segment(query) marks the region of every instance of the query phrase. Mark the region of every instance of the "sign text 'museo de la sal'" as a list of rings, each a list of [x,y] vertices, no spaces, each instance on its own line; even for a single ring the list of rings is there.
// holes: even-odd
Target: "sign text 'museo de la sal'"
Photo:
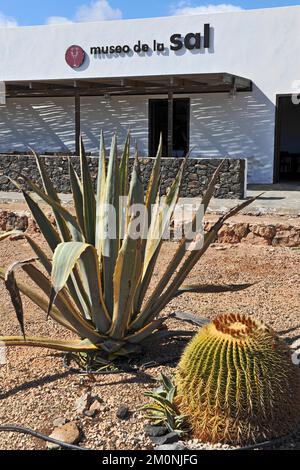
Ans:
[[[204,34],[199,32],[195,33],[189,33],[185,35],[178,33],[173,34],[170,38],[170,44],[167,44],[156,39],[153,40],[151,44],[142,42],[141,40],[136,41],[136,43],[131,45],[127,44],[119,45],[91,46],[90,51],[92,55],[129,54],[137,54],[153,52],[160,53],[164,53],[169,49],[176,52],[184,49],[191,50],[210,49],[210,35],[211,31],[210,24],[204,24]]]

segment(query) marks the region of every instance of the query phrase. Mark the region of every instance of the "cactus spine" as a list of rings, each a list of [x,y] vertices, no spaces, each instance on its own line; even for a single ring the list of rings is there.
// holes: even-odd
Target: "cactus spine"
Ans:
[[[291,352],[285,343],[269,327],[258,321],[246,316],[231,314],[217,317],[214,321],[200,330],[187,347],[179,363],[176,376],[177,393],[177,402],[180,413],[187,416],[193,429],[194,436],[204,442],[221,442],[235,445],[255,443],[287,434],[294,430],[300,420],[300,383],[299,368],[291,362]]]

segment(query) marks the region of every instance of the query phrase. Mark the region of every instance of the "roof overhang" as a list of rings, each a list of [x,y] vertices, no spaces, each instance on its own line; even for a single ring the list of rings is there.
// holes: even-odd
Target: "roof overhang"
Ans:
[[[6,96],[10,98],[33,97],[54,97],[58,96],[65,97],[77,95],[84,96],[108,96],[147,95],[156,95],[165,94],[172,92],[175,94],[186,94],[240,92],[247,92],[252,91],[252,81],[242,77],[227,73],[210,73],[208,74],[186,74],[171,76],[167,76],[163,75],[157,76],[118,78],[105,78],[72,80],[26,81],[22,81],[6,82]]]

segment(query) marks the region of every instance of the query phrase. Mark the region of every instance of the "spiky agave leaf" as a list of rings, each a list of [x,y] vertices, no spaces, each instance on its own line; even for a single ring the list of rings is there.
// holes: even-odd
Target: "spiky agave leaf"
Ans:
[[[78,223],[76,218],[66,209],[61,204],[41,190],[35,183],[25,176],[23,178],[32,191],[38,196],[46,203],[50,205],[54,213],[57,213],[58,217],[56,220],[61,233],[61,239],[64,241],[70,241],[71,238],[75,241],[81,242],[85,241],[84,233],[82,232],[81,228]]]
[[[82,184],[78,175],[74,169],[70,157],[69,159],[69,173],[71,189],[73,197],[74,208],[75,208],[77,220],[83,233],[84,233],[85,239],[87,239],[87,235],[85,231],[84,215],[83,206],[83,191]]]
[[[94,352],[100,349],[99,348],[87,340],[57,340],[49,338],[37,337],[26,337],[26,339],[16,336],[14,337],[0,337],[2,343],[9,347],[10,346],[27,347],[25,346],[52,349],[60,351],[71,352]]]
[[[102,241],[102,260],[103,280],[104,298],[107,309],[112,318],[113,313],[113,279],[119,248],[119,197],[120,193],[119,184],[119,170],[117,154],[117,141],[116,136],[114,136],[112,142],[108,167],[107,172],[104,202],[104,207]],[[112,221],[116,222],[112,228]],[[112,215],[111,210],[115,212]]]
[[[82,187],[83,203],[83,215],[86,238],[85,237],[85,242],[95,246],[96,213],[96,202],[92,179],[87,160],[85,152],[84,145],[82,137],[80,139],[80,154],[81,176]]]
[[[57,193],[53,185],[51,180],[47,174],[46,170],[39,155],[33,151],[33,153],[36,159],[37,165],[43,184],[44,192],[39,189],[30,179],[25,176],[22,176],[25,181],[30,188],[37,194],[47,203],[52,207],[53,212],[60,235],[62,240],[67,241],[70,239],[70,233],[77,239],[81,239],[83,235],[80,230],[80,226],[79,228],[76,221],[71,214],[70,214],[61,206],[61,202]],[[63,209],[64,213],[61,213]]]
[[[120,191],[119,189],[120,196],[127,196],[129,191],[129,187],[128,168],[130,153],[130,134],[128,131],[124,147],[123,153],[121,158],[120,167],[119,172],[120,170],[120,176],[119,183]]]
[[[118,161],[116,136],[113,137],[108,166],[106,170],[104,137],[102,133],[96,196],[82,140],[80,156],[81,174],[79,178],[69,160],[70,179],[75,211],[75,216],[63,206],[39,156],[35,155],[43,184],[44,191],[24,175],[23,178],[30,190],[52,208],[58,229],[53,227],[44,212],[28,191],[22,190],[27,203],[54,256],[52,261],[37,243],[25,234],[27,240],[51,280],[33,264],[25,264],[22,268],[40,292],[15,279],[15,283],[23,294],[35,302],[43,311],[47,311],[45,297],[50,299],[48,312],[53,319],[88,341],[88,351],[97,350],[110,359],[138,351],[142,341],[161,328],[164,319],[156,319],[161,309],[171,300],[190,271],[206,250],[227,218],[253,201],[247,201],[221,218],[205,236],[203,249],[189,253],[181,267],[181,263],[186,254],[186,239],[183,240],[145,307],[144,300],[162,244],[164,232],[170,224],[179,195],[184,166],[184,162],[165,199],[160,197],[160,174],[162,151],[162,138],[153,167],[149,184],[144,199],[144,189],[139,177],[139,164],[137,160],[134,166],[130,186],[128,171],[130,136],[127,137],[120,165]],[[148,227],[146,239],[131,236],[134,231],[136,219],[130,212],[131,203],[145,203],[148,212]],[[206,210],[219,173],[218,168],[203,199],[203,205]],[[123,225],[124,211],[120,216],[119,205],[119,196],[128,196],[129,200]],[[47,345],[47,339],[25,342],[15,338],[8,344]],[[114,208],[116,220],[115,234],[109,234],[111,222],[107,205]],[[61,349],[67,347],[56,341],[50,342],[48,347]],[[75,350],[81,350],[82,342],[69,346]],[[156,202],[158,207],[153,213],[151,207]],[[19,189],[19,183],[13,182]]]
[[[142,281],[146,278],[146,282],[150,282],[149,269],[152,274],[154,267],[154,263],[150,263],[154,258],[157,259],[165,232],[169,228],[171,219],[178,201],[180,188],[185,165],[185,161],[184,161],[165,199],[156,209],[155,215],[152,219],[150,227],[146,246]],[[148,314],[145,310],[133,321],[131,328],[135,331],[140,329],[144,325],[148,323]]]
[[[158,283],[148,301],[145,307],[145,312],[149,312],[152,307],[154,302],[158,299],[168,284],[177,268],[178,268],[184,257],[187,251],[187,244],[188,240],[187,235],[184,235],[173,257],[167,266],[161,278],[161,282]],[[195,232],[196,226],[195,224],[201,215],[206,212],[210,201],[213,195],[218,177],[225,160],[223,160],[216,170],[209,184],[207,189],[204,194],[199,208],[195,214],[192,221],[191,226],[191,231]]]
[[[26,283],[19,280],[16,280],[17,285],[20,292],[29,299],[36,305],[45,313],[47,313],[48,309],[49,300],[38,291],[32,288]],[[70,323],[66,320],[60,310],[53,305],[51,312],[51,317],[58,323],[64,327],[75,333],[78,333],[77,329],[72,327]],[[5,272],[0,268],[0,279],[3,280],[5,279]],[[50,286],[47,290],[48,297],[50,293]],[[38,284],[37,287],[41,287]]]
[[[105,306],[103,298],[99,261],[98,255],[96,249],[90,244],[75,242],[69,242],[58,245],[54,253],[51,279],[53,288],[55,295],[51,296],[49,307],[50,312],[55,297],[65,286],[70,275],[80,258],[82,262],[81,273],[84,269],[86,283],[84,286],[89,302],[92,316],[92,320],[97,329],[100,333],[105,334],[109,327],[110,319]]]
[[[157,300],[150,305],[146,305],[140,316],[140,317],[145,318],[150,321],[156,317],[157,315],[172,299],[176,295],[179,288],[183,283],[191,271],[197,263],[206,252],[209,247],[215,240],[219,231],[227,220],[248,206],[262,195],[258,195],[238,205],[234,208],[230,210],[215,223],[208,233],[205,234],[202,248],[190,252],[190,253],[178,270],[166,289]]]
[[[158,207],[160,202],[160,176],[163,141],[161,133],[160,138],[159,145],[155,161],[152,170],[145,200],[145,205],[148,217],[148,229],[150,228],[152,220],[152,212],[153,208]],[[145,296],[149,286],[150,282],[160,249],[160,244],[155,254],[147,265],[144,261],[144,268],[146,272],[143,276],[142,280],[136,291],[133,308],[133,316],[132,321],[137,316],[141,308]],[[145,252],[147,244],[147,240],[149,239],[149,233],[146,238],[142,241],[142,251],[143,259],[145,256]]]
[[[103,252],[104,230],[104,206],[105,202],[106,182],[106,152],[103,132],[101,132],[100,141],[100,150],[98,168],[97,183],[96,206],[96,218],[95,241],[95,247],[98,253],[101,262]]]
[[[31,258],[20,262],[15,262],[10,266],[5,274],[4,280],[6,288],[10,294],[11,300],[15,310],[18,322],[20,326],[24,340],[25,338],[25,334],[24,317],[23,306],[21,297],[19,289],[15,277],[15,270],[22,265],[28,264],[33,262],[36,260]]]
[[[154,425],[165,425],[170,432],[177,432],[181,434],[187,433],[189,429],[187,425],[185,416],[181,415],[178,409],[175,398],[176,392],[176,387],[172,380],[166,376],[162,374],[161,379],[162,383],[162,387],[161,391],[145,392],[144,396],[152,400],[140,409],[145,413],[145,417],[151,421]]]
[[[135,222],[136,214],[132,213],[125,237],[119,252],[114,273],[113,285],[114,293],[114,308],[110,333],[113,338],[120,338],[124,337],[128,328],[135,294],[141,279],[143,269],[142,246],[142,233],[135,233]],[[128,202],[129,208],[133,208],[136,205],[142,205],[144,201],[144,188],[139,176],[139,162],[136,160],[133,171]]]
[[[53,211],[60,234],[57,233],[50,222],[39,207],[29,195],[23,192],[26,200],[36,215],[38,224],[50,247],[54,251],[60,242],[72,242],[70,241],[83,242],[90,235],[86,235],[88,229],[91,224],[95,232],[94,221],[89,217],[89,226],[86,221],[83,229],[79,224],[75,217],[61,205],[59,198],[50,180],[46,175],[41,159],[36,155],[41,176],[46,191],[45,193],[39,188],[27,177],[23,177],[29,187],[43,200],[50,205]],[[67,284],[70,289],[78,307],[86,319],[91,318],[91,308],[88,297],[84,288],[83,283],[85,280],[85,269],[80,259],[78,265],[72,272]],[[87,188],[82,196],[82,203],[93,206],[91,194],[90,180],[86,174],[88,170],[87,163],[82,141],[81,143],[81,166]],[[74,201],[77,215],[84,209],[79,206],[81,202],[78,194],[79,201],[74,196]],[[77,189],[80,190],[80,181],[78,181]],[[89,201],[84,203],[84,199]],[[82,267],[82,272],[79,271]],[[77,176],[75,173],[75,180]]]
[[[25,176],[23,178],[31,189],[42,199],[51,206],[59,229],[60,233],[57,232],[40,207],[26,191],[22,190],[25,199],[37,223],[49,246],[53,253],[60,241],[70,241],[73,236],[76,241],[80,241],[84,239],[84,235],[81,231],[76,220],[67,210],[63,208],[56,192],[50,180],[47,176],[41,160],[39,156],[35,154],[43,183],[46,192],[45,193],[33,183],[30,179]],[[68,286],[71,291],[77,306],[80,310],[85,318],[90,318],[90,311],[87,297],[83,288],[80,276],[76,268],[68,282]],[[22,189],[18,183],[12,180],[11,181],[18,189]],[[49,198],[48,194],[52,195]]]
[[[53,300],[51,293],[53,289],[52,288],[51,281],[38,269],[35,266],[26,264],[21,267],[27,275],[44,294],[50,299],[51,305],[51,309],[49,312],[49,300],[47,303],[47,313],[52,316],[53,310],[52,301],[65,320],[76,330],[80,337],[90,339],[94,344],[98,344],[103,338],[89,322],[84,318],[76,307],[67,290],[62,290],[55,295]],[[32,300],[37,303],[34,295]],[[28,291],[27,290],[23,293],[27,295]]]
[[[211,199],[214,193],[216,184],[221,170],[224,164],[225,160],[223,160],[217,168],[213,175],[211,180],[202,198],[199,208],[194,215],[191,223],[189,228],[186,233],[183,237],[175,254],[171,261],[167,267],[165,272],[163,276],[163,282],[159,286],[159,290],[156,290],[155,295],[157,296],[161,294],[168,283],[171,277],[173,272],[177,269],[184,257],[187,251],[187,244],[190,240],[190,236],[194,233],[197,228],[197,222],[206,212]]]
[[[128,227],[127,212],[127,201],[129,190],[129,178],[128,171],[130,152],[130,133],[128,132],[125,143],[123,152],[120,163],[119,170],[119,192],[120,196],[119,203],[119,213],[120,217],[119,228],[119,249],[121,248],[122,242],[126,231]]]

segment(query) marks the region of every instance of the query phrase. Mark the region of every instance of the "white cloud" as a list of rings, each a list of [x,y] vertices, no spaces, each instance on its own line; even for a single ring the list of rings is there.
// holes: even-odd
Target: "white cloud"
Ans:
[[[120,19],[122,18],[122,12],[119,8],[114,9],[107,0],[96,0],[98,1],[93,1],[89,4],[80,6],[77,11],[75,15],[75,20],[84,22],[105,20]]]
[[[113,8],[110,4],[108,0],[96,0],[86,4],[84,4],[78,7],[73,17],[69,18],[58,16],[54,16],[46,18],[46,24],[59,24],[75,22],[85,22],[100,21],[117,19],[121,19],[123,15],[121,10],[117,8]]]
[[[196,15],[201,14],[220,13],[227,12],[240,11],[244,8],[230,4],[208,4],[200,6],[191,6],[190,2],[184,1],[180,1],[177,5],[172,7],[171,14],[176,15]]]
[[[17,27],[18,25],[17,21],[13,18],[5,15],[1,12],[0,13],[0,27],[5,27],[9,28],[13,27]]]
[[[46,21],[46,24],[50,25],[55,24],[61,24],[68,23],[72,23],[72,21],[65,17],[59,16],[50,16],[52,17],[48,17]]]

